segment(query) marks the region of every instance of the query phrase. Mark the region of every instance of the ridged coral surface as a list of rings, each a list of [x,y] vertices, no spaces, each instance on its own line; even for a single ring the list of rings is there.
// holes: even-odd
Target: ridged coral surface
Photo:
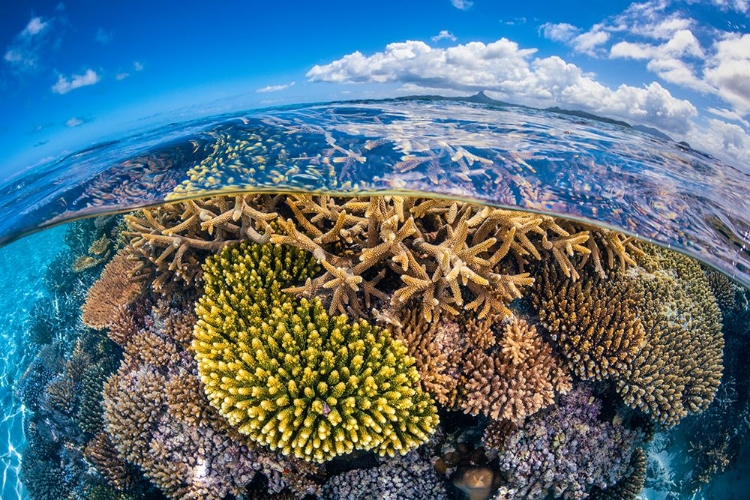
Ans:
[[[280,290],[308,279],[316,269],[315,261],[305,252],[289,246],[244,244],[223,249],[219,255],[208,259],[204,266],[204,294],[199,300],[196,310],[198,317],[193,344],[201,378],[210,401],[240,432],[273,449],[308,460],[321,462],[356,449],[377,451],[381,455],[402,454],[426,441],[438,422],[435,405],[430,397],[418,387],[419,377],[413,362],[402,342],[392,339],[389,333],[362,320],[352,323],[345,316],[329,317],[319,299],[298,299]]]

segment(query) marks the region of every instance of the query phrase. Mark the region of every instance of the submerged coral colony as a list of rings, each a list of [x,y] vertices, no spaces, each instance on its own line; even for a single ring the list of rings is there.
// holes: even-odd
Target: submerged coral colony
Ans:
[[[48,286],[69,299],[56,318],[37,313],[29,337],[38,351],[18,389],[31,414],[26,423],[29,444],[22,465],[23,480],[32,498],[269,498],[386,499],[635,498],[646,480],[646,446],[656,431],[671,428],[687,416],[704,412],[715,398],[723,373],[722,311],[732,310],[733,285],[686,257],[603,228],[547,216],[447,200],[393,196],[339,197],[304,195],[242,194],[187,201],[76,223],[67,236],[72,250],[48,271]],[[703,481],[728,465],[725,461],[706,459]],[[697,471],[690,486],[700,484]]]

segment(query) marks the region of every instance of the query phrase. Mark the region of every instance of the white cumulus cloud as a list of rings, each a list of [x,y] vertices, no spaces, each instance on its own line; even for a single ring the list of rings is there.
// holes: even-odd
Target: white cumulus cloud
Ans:
[[[287,84],[277,85],[270,85],[260,88],[255,91],[258,93],[265,93],[281,91],[291,87],[297,83],[293,81]]]
[[[73,128],[78,126],[84,123],[85,122],[81,119],[76,117],[71,118],[65,122],[65,125],[70,128]]]
[[[3,58],[4,61],[9,64],[13,72],[18,73],[24,73],[38,68],[40,57],[47,43],[50,21],[45,21],[40,17],[34,17],[27,24],[13,39],[12,44],[6,48]]]
[[[87,69],[83,75],[72,75],[71,80],[59,74],[58,80],[52,87],[52,92],[60,94],[65,94],[75,89],[85,86],[93,85],[101,81],[99,76],[93,69]]]
[[[688,101],[676,98],[656,82],[642,87],[622,86],[614,90],[603,85],[574,65],[556,56],[543,58],[534,57],[536,49],[522,49],[515,42],[502,38],[492,43],[472,42],[445,48],[433,48],[421,41],[409,41],[388,44],[383,51],[366,56],[356,51],[326,65],[316,65],[307,72],[308,80],[342,83],[402,83],[410,89],[424,89],[468,92],[487,91],[496,98],[534,106],[567,106],[647,124],[675,133],[687,133],[690,120],[697,115],[697,109]]]
[[[452,41],[456,41],[456,37],[449,31],[445,30],[441,30],[438,35],[431,37],[432,42],[436,42],[445,39]]]

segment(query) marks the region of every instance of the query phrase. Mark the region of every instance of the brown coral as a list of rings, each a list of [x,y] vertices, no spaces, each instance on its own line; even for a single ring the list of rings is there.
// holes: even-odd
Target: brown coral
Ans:
[[[562,275],[556,267],[547,265],[539,268],[533,301],[538,312],[541,324],[561,349],[571,370],[582,379],[600,380],[621,374],[644,343],[644,332],[636,306],[642,299],[635,289],[621,276],[613,274],[606,280],[594,275],[586,275],[585,279],[575,281]]]
[[[553,355],[551,347],[544,343],[534,327],[528,325],[525,321],[513,318],[505,327],[503,336],[499,343],[500,348],[488,354],[480,350],[471,351],[467,356],[464,371],[468,379],[463,387],[464,397],[461,405],[466,412],[475,415],[482,413],[495,420],[504,419],[517,423],[542,408],[553,403],[556,393],[567,393],[572,387],[570,378],[562,367],[559,360]]]
[[[87,326],[93,328],[104,328],[110,325],[116,315],[118,307],[125,306],[136,298],[142,291],[142,285],[132,281],[128,278],[136,265],[133,261],[129,260],[125,252],[120,251],[115,256],[105,267],[99,280],[89,289],[85,303],[82,308],[82,322]]]
[[[665,426],[672,426],[689,413],[699,413],[709,406],[720,383],[723,369],[723,353],[724,341],[721,331],[721,313],[706,278],[697,262],[683,255],[648,244],[643,264],[646,269],[633,272],[633,284],[643,294],[644,300],[640,310],[647,340],[618,381],[618,389],[628,405],[642,409]]]
[[[92,439],[87,443],[84,449],[84,455],[88,461],[94,464],[98,470],[112,487],[121,492],[129,490],[133,485],[133,466],[129,464],[118,456],[118,453],[106,432],[100,432]]]
[[[459,329],[456,323],[447,321],[428,323],[418,310],[415,309],[402,314],[398,327],[393,330],[395,338],[399,339],[407,346],[409,355],[415,358],[417,369],[420,375],[420,383],[423,389],[432,394],[439,403],[448,406],[453,406],[456,400],[458,379],[455,375],[454,370],[456,358],[460,358],[462,351]]]

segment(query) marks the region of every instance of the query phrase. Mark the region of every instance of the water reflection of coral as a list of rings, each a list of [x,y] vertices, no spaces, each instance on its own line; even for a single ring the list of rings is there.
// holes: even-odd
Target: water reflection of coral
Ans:
[[[27,426],[30,446],[24,462],[24,478],[33,497],[224,498],[440,498],[522,498],[547,494],[565,498],[634,498],[644,483],[647,462],[642,448],[651,437],[654,423],[666,429],[690,414],[700,414],[713,401],[723,370],[721,319],[737,322],[741,300],[730,301],[733,288],[686,259],[609,230],[551,217],[447,200],[386,196],[349,198],[303,195],[240,194],[152,207],[127,216],[124,230],[116,219],[97,228],[84,221],[91,232],[62,268],[81,277],[81,287],[55,318],[38,311],[39,325],[32,330],[38,352],[19,388],[32,415]],[[723,468],[721,443],[708,440],[700,453],[710,457],[701,471],[709,477]],[[82,255],[101,259],[88,268],[74,263]],[[130,243],[122,250],[116,241],[124,235]]]

